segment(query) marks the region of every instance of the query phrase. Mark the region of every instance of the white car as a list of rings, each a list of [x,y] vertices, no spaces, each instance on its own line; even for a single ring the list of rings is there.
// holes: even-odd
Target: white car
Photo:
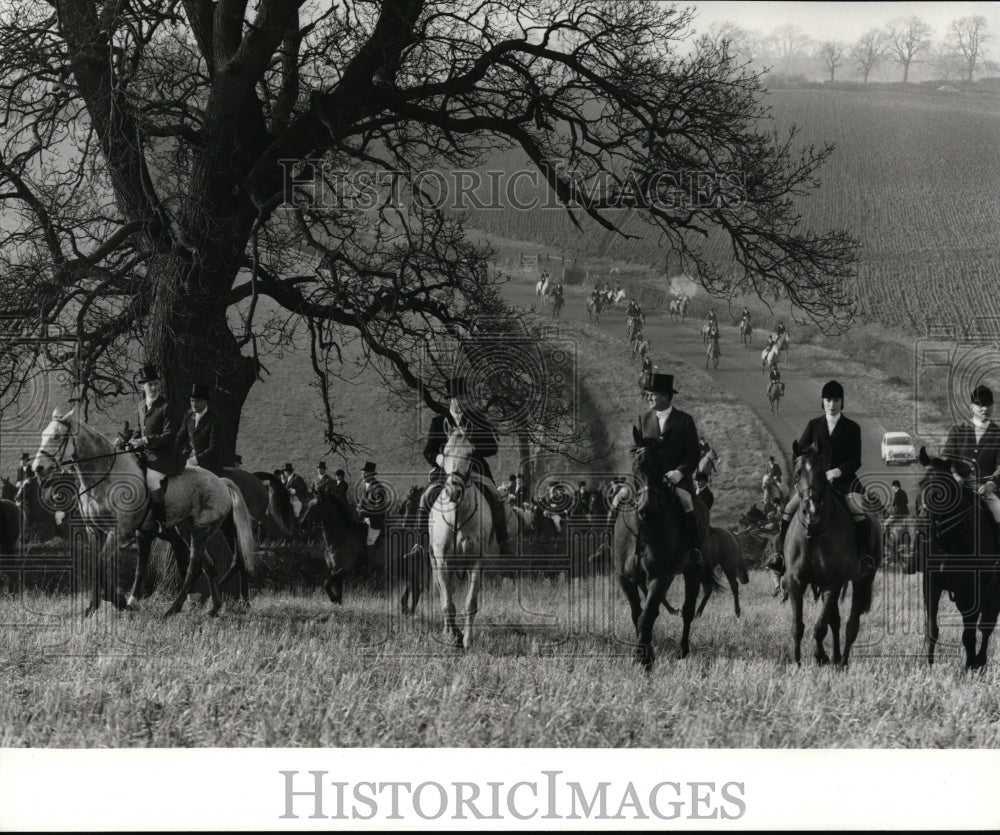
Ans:
[[[884,465],[895,464],[913,464],[917,459],[917,454],[912,440],[909,434],[902,432],[886,432],[883,437],[881,445],[881,458]]]

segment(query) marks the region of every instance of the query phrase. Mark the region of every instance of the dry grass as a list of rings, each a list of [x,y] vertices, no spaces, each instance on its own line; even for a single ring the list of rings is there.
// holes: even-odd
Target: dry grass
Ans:
[[[921,659],[916,577],[881,575],[873,611],[865,618],[850,669],[817,668],[811,658],[811,626],[819,607],[807,604],[803,668],[789,664],[789,612],[771,596],[766,574],[752,571],[750,584],[743,587],[744,618],[736,620],[728,592],[714,598],[693,628],[691,657],[676,660],[680,618],[663,615],[656,626],[657,665],[647,677],[628,658],[631,628],[620,595],[606,576],[573,584],[574,599],[590,595],[600,613],[596,622],[570,624],[570,585],[564,580],[487,581],[475,647],[463,656],[440,643],[436,601],[425,598],[415,619],[401,619],[386,595],[350,588],[348,605],[334,610],[323,598],[267,593],[257,597],[252,611],[210,621],[197,609],[163,623],[158,619],[162,598],[134,616],[108,613],[89,621],[78,620],[69,597],[30,596],[4,604],[6,627],[0,634],[0,746],[128,747],[137,746],[259,746],[774,747],[908,747],[993,748],[1000,744],[997,663],[980,675],[967,675],[953,654],[929,670]],[[943,635],[954,651],[958,635],[948,628]]]

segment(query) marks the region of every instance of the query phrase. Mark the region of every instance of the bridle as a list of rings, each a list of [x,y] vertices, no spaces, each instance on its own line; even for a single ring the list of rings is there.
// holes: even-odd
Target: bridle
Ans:
[[[44,449],[38,450],[38,455],[43,456],[52,461],[58,473],[62,473],[74,465],[88,461],[106,458],[116,458],[120,455],[128,453],[127,450],[114,450],[109,453],[81,458],[76,457],[77,446],[71,422],[61,417],[52,418],[67,430],[54,454]],[[98,480],[78,493],[79,496],[85,495],[110,477],[111,472],[110,467]],[[73,440],[74,452],[73,457],[67,459],[63,457],[67,450],[70,440]]]

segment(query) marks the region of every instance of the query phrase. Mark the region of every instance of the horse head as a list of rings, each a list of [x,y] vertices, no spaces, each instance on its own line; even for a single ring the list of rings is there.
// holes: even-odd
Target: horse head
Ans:
[[[962,553],[970,547],[971,526],[958,523],[968,514],[974,504],[973,493],[960,479],[960,468],[952,460],[928,455],[925,448],[921,447],[918,460],[926,469],[918,484],[916,502],[917,515],[930,521],[932,537],[940,541],[943,537],[942,549],[949,552]]]
[[[74,437],[74,417],[72,409],[64,415],[60,414],[59,409],[54,409],[50,423],[43,430],[39,447],[32,464],[32,469],[36,471],[47,462],[53,463],[60,470],[69,441]]]
[[[793,454],[795,458],[794,472],[795,476],[795,488],[801,499],[800,511],[809,529],[814,528],[830,488],[822,461],[814,444],[801,449],[797,442],[793,442]]]
[[[464,427],[457,425],[452,429],[449,435],[442,454],[442,468],[446,476],[445,494],[450,499],[454,499],[457,493],[462,490],[468,482],[471,475],[474,446]]]

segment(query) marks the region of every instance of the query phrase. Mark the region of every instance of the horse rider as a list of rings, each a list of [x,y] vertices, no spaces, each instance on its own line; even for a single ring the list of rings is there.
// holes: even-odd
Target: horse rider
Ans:
[[[431,421],[423,457],[432,467],[430,483],[423,493],[420,507],[428,514],[445,482],[446,475],[443,469],[443,453],[451,430],[458,425],[466,429],[468,440],[473,444],[472,465],[470,480],[479,486],[487,500],[491,511],[493,526],[502,553],[506,552],[509,538],[504,504],[496,488],[487,459],[495,455],[498,450],[498,441],[495,429],[481,414],[469,414],[467,402],[470,393],[466,377],[452,377],[447,381],[445,394],[449,401],[449,413],[436,415]],[[515,490],[515,501],[518,493],[524,494],[525,490]]]
[[[892,500],[889,509],[888,515],[891,517],[908,517],[910,513],[907,493],[903,490],[899,480],[893,480],[891,484],[892,494]]]
[[[283,482],[290,495],[297,497],[304,507],[309,498],[308,487],[303,477],[294,471],[294,467],[292,463],[286,461],[281,476]]]
[[[782,477],[782,471],[780,465],[776,462],[775,458],[772,454],[769,458],[765,473],[765,476],[769,477],[780,483]]]
[[[766,391],[766,395],[770,400],[773,390],[777,384],[781,382],[781,375],[779,370],[777,364],[770,364],[769,381]]]
[[[527,487],[522,476],[519,473],[516,477],[515,486],[512,495],[512,502],[515,507],[520,508],[528,501],[528,492]]]
[[[708,313],[708,323],[710,326],[710,332],[718,332],[718,325],[716,311],[713,306]]]
[[[697,471],[694,476],[695,482],[695,495],[698,496],[708,509],[711,510],[714,500],[714,495],[708,484],[708,478],[707,474],[701,471]]]
[[[328,493],[332,494],[334,486],[334,481],[328,473],[325,462],[321,461],[317,464],[316,473],[317,473],[312,485],[312,493],[317,496],[324,493]]]
[[[693,417],[673,407],[673,395],[679,392],[673,388],[674,375],[657,373],[643,390],[651,395],[651,407],[639,416],[634,427],[644,439],[660,439],[664,447],[666,472],[665,480],[674,486],[676,495],[682,507],[682,530],[694,557],[699,559],[702,540],[702,531],[698,523],[694,503],[695,490],[692,477],[699,464],[699,435]]]
[[[165,491],[168,479],[183,472],[185,462],[176,449],[177,434],[181,426],[181,417],[176,407],[162,395],[162,386],[159,368],[151,363],[143,366],[137,382],[142,386],[144,397],[138,408],[138,426],[141,434],[129,441],[129,449],[141,451],[140,465],[144,466],[146,483],[149,494],[151,520],[162,525],[165,520]],[[144,532],[151,539],[156,527],[143,524]]]
[[[373,530],[380,531],[384,529],[387,515],[389,510],[387,498],[388,493],[384,485],[377,478],[376,466],[375,462],[367,461],[362,468],[363,483],[362,494],[357,506],[358,518],[362,521],[367,521]]]
[[[861,465],[862,439],[860,425],[843,415],[844,389],[838,381],[830,380],[821,389],[821,401],[824,415],[809,421],[799,440],[799,446],[803,448],[812,446],[816,449],[826,473],[826,477],[832,489],[843,498],[855,524],[856,545],[866,571],[874,568],[873,558],[877,555],[869,554],[869,533],[867,517],[863,509],[861,484],[856,474]],[[794,488],[783,512],[777,551],[766,564],[780,574],[784,573],[783,547],[790,522],[801,501],[798,491]]]
[[[24,481],[31,477],[33,471],[31,466],[29,453],[22,451],[21,460],[16,473],[15,487],[19,488]]]
[[[188,464],[206,469],[218,476],[223,476],[222,445],[223,428],[215,413],[209,410],[208,400],[211,394],[210,386],[194,383],[190,395],[190,409],[185,415],[180,429],[177,435],[177,448],[182,459],[186,459]]]
[[[572,513],[573,516],[582,516],[586,515],[590,512],[591,500],[591,492],[586,481],[579,481],[576,493],[576,499]]]
[[[744,306],[741,316],[741,323],[747,326],[751,324],[751,313],[748,306]]]
[[[346,481],[346,475],[344,469],[339,469],[335,471],[333,482],[330,489],[331,495],[340,500],[344,506],[350,509],[350,504],[348,496],[348,485]]]
[[[970,418],[951,428],[944,447],[943,456],[950,460],[955,479],[974,488],[991,513],[1000,543],[1000,498],[997,494],[997,487],[1000,480],[1000,427],[990,417],[994,403],[993,391],[984,385],[979,385],[970,394]]]
[[[785,334],[786,329],[783,321],[779,321],[779,322],[776,328],[776,333],[779,338]]]

